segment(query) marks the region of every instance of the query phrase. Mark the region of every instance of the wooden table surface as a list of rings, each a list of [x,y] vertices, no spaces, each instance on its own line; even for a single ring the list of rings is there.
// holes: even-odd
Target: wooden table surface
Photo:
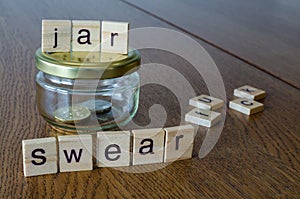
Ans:
[[[262,1],[258,0],[246,1],[242,3],[236,0],[216,0],[206,1],[190,0],[187,2],[179,0],[154,0],[150,1],[144,0],[124,0],[122,1],[157,18],[180,28],[196,37],[200,38],[220,49],[251,65],[276,77],[295,87],[300,88],[300,61],[299,57],[300,49],[300,42],[299,38],[300,26],[300,11],[299,13],[300,5],[297,0],[281,1]]]
[[[63,2],[58,0],[49,1],[35,0],[28,1],[14,0],[2,0],[0,4],[0,156],[0,198],[296,198],[300,197],[299,133],[300,81],[299,57],[300,47],[299,43],[300,27],[299,2],[295,0],[283,1],[256,1],[246,2],[235,0],[192,1],[166,0],[162,1],[130,0],[97,1],[93,0]],[[228,100],[233,99],[233,89],[246,84],[258,87],[267,91],[264,112],[248,117],[227,108],[226,119],[222,133],[216,145],[205,158],[198,158],[199,149],[208,132],[206,128],[198,128],[192,159],[175,162],[160,169],[150,172],[145,172],[162,166],[164,164],[133,167],[121,170],[110,168],[95,168],[91,171],[64,173],[26,178],[23,174],[21,141],[25,139],[49,137],[49,127],[39,114],[36,105],[35,77],[37,70],[34,65],[34,53],[40,45],[41,19],[91,19],[129,21],[132,29],[140,27],[163,27],[183,32],[199,42],[209,53],[217,65],[223,79]],[[141,87],[140,107],[134,121],[141,126],[153,125],[148,115],[149,109],[153,104],[161,104],[165,109],[167,117],[164,127],[179,125],[184,113],[180,112],[176,99],[169,90],[153,83]],[[201,76],[194,71],[189,63],[174,54],[152,49],[142,51],[143,63],[160,63],[170,66],[184,75],[198,94],[207,93],[207,87]],[[161,73],[160,77],[167,81],[175,81],[167,74]],[[187,111],[191,109],[187,101],[182,110]],[[160,117],[154,114],[154,119],[159,121]],[[182,93],[188,100],[188,96],[183,89]]]

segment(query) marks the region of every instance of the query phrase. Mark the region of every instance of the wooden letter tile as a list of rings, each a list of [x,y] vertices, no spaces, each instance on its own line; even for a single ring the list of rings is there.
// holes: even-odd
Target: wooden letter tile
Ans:
[[[71,135],[69,136],[60,136],[58,137],[59,147],[59,159],[60,172],[78,171],[87,170],[92,170],[93,168],[92,155],[92,136],[90,135]]]
[[[181,126],[165,128],[166,135],[165,140],[165,145],[164,162],[172,162],[178,160],[184,159],[188,159],[192,157],[193,146],[194,138],[195,131],[193,126],[189,125],[183,125],[185,126]]]
[[[57,173],[58,170],[57,165],[57,153],[56,140],[53,136],[48,138],[34,139],[27,140],[23,140],[22,142],[23,158],[23,163],[24,175],[27,176],[35,176],[40,175]]]
[[[220,121],[221,115],[222,114],[213,111],[196,108],[194,109],[185,115],[185,120],[192,123],[203,126],[208,127],[210,127]]]
[[[101,44],[101,52],[118,53],[123,54],[127,54],[128,52],[128,39],[129,23],[125,22],[118,22],[102,21],[102,25]]]
[[[242,98],[238,98],[240,99],[237,99],[230,101],[229,105],[229,109],[230,108],[245,114],[248,115],[250,115],[263,111],[264,107],[265,106],[261,103],[257,102],[253,100]]]
[[[100,21],[93,21],[77,20],[73,20],[72,23],[72,51],[92,51],[96,52],[100,51]]]
[[[70,51],[71,35],[71,21],[69,20],[43,20],[42,23],[42,51],[45,52],[68,52]]]
[[[189,104],[193,106],[201,109],[210,110],[215,110],[222,107],[224,105],[224,101],[220,99],[216,98],[206,95],[200,95],[200,96],[193,98],[189,100]]]
[[[245,98],[249,99],[258,100],[265,98],[266,92],[262,90],[255,88],[251,86],[246,85],[244,86],[243,86],[234,90],[234,96],[241,98]]]
[[[130,132],[128,131],[107,131],[103,132],[98,132],[97,135],[97,166],[100,167],[110,167],[129,166],[130,164]]]
[[[163,162],[164,148],[164,141],[165,133],[163,129],[156,128],[158,129],[150,129],[134,130],[132,131],[133,137],[133,165],[147,164],[154,163],[159,163]]]

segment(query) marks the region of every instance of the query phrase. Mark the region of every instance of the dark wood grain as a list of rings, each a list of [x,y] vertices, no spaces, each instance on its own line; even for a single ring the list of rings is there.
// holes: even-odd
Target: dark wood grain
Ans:
[[[170,0],[162,1],[156,0],[152,1],[142,0],[122,0],[137,9],[144,10],[153,16],[162,20],[196,36],[214,45],[218,48],[240,59],[245,61],[259,69],[277,77],[283,81],[300,89],[300,63],[299,59],[300,47],[299,39],[300,31],[300,13],[299,15],[300,4],[298,0],[282,1],[262,1],[258,0],[250,1],[228,0],[224,1],[220,0],[204,1],[206,0],[191,0],[187,2],[179,0]]]
[[[242,85],[249,84],[267,90],[267,97],[264,101],[265,111],[254,116],[248,117],[231,110],[227,110],[226,122],[218,143],[208,156],[202,159],[197,157],[200,146],[206,134],[206,128],[198,128],[192,160],[177,161],[161,169],[151,172],[144,172],[164,166],[164,164],[132,167],[119,170],[111,168],[96,168],[92,171],[64,173],[26,178],[23,175],[21,141],[25,139],[47,137],[51,133],[45,121],[40,117],[35,104],[35,76],[37,71],[34,65],[34,52],[40,45],[40,33],[41,19],[47,18],[68,19],[90,19],[129,20],[132,28],[154,26],[174,28],[120,1],[73,1],[69,3],[58,1],[47,1],[33,0],[29,2],[23,1],[7,1],[0,1],[0,97],[0,155],[1,159],[0,168],[0,198],[299,198],[300,194],[299,185],[300,180],[299,173],[300,168],[299,161],[299,118],[300,94],[299,90],[258,69],[200,41],[215,61],[223,77],[228,99],[232,99],[233,89]],[[156,103],[162,103],[168,115],[165,126],[178,125],[182,115],[171,91],[158,85],[150,84],[141,88],[141,99],[139,111],[134,121],[141,126],[151,123],[148,116],[149,107]],[[185,76],[198,94],[208,92],[205,83],[189,63],[173,54],[157,50],[142,50],[143,63],[161,63],[172,67]],[[169,74],[159,74],[167,81],[173,81]],[[186,99],[185,111],[191,110]],[[156,114],[153,119],[159,119]],[[130,124],[126,128],[131,129]]]

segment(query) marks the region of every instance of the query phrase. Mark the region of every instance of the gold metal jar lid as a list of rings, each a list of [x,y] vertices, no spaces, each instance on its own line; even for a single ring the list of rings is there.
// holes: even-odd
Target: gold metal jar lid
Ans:
[[[129,51],[127,55],[109,53],[93,52],[58,52],[50,53],[42,52],[40,48],[36,51],[35,57],[36,63],[36,67],[40,70],[48,74],[55,75],[55,76],[73,79],[79,78],[82,79],[106,79],[120,77],[124,75],[129,74],[139,69],[141,57],[139,52],[134,49]]]

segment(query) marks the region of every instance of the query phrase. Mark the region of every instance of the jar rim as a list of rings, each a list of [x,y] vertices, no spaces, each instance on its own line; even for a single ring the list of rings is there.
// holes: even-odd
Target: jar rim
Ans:
[[[135,49],[130,50],[127,55],[113,53],[91,52],[54,52],[52,53],[42,52],[41,48],[38,48],[35,54],[35,62],[36,66],[39,70],[44,72],[48,74],[66,78],[75,79],[79,78],[82,79],[107,79],[119,77],[132,73],[139,69],[140,65],[141,57],[139,52]]]

